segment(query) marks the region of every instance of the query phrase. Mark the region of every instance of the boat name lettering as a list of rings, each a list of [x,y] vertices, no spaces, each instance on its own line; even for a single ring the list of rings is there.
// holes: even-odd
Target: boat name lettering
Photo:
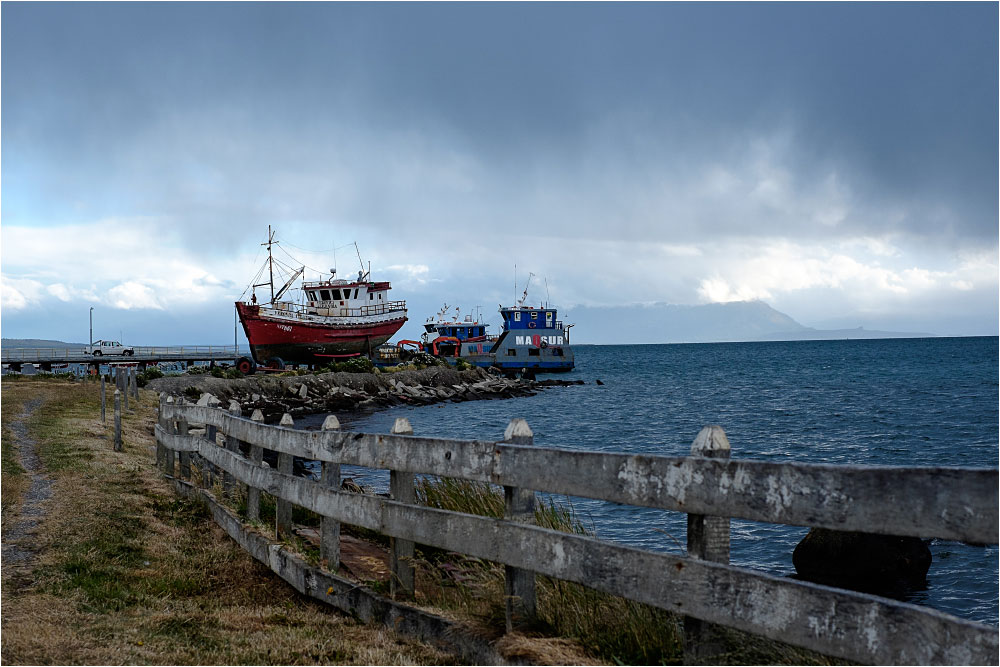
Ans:
[[[515,345],[532,345],[539,347],[543,341],[548,345],[564,345],[564,336],[548,336],[534,335],[532,336],[515,336]]]
[[[281,330],[288,332],[292,332],[292,327],[288,325],[278,324],[277,327]]]

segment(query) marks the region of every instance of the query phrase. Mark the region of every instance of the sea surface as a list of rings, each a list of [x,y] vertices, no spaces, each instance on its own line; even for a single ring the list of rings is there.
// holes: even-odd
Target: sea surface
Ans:
[[[533,430],[536,445],[583,450],[684,456],[703,425],[721,424],[730,440],[733,458],[835,464],[998,467],[998,339],[994,337],[946,338],[608,346],[575,346],[577,370],[556,377],[585,380],[585,385],[543,389],[537,396],[414,407],[403,406],[368,414],[337,414],[345,430],[388,433],[397,417],[407,417],[417,435],[501,440],[507,423],[514,417],[525,418]],[[933,558],[926,590],[908,592],[903,599],[972,620],[998,624],[998,548],[994,545],[983,547],[935,539],[929,543]],[[600,538],[661,552],[684,553],[686,523],[685,514],[577,498],[555,497]],[[731,563],[777,575],[793,575],[792,552],[807,528],[732,520]],[[344,465],[343,475],[383,493],[388,487],[388,473]],[[324,416],[316,415],[298,421],[298,428],[317,428]]]

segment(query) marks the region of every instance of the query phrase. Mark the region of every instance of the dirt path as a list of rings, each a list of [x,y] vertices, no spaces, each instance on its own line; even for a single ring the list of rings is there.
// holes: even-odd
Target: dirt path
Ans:
[[[2,557],[5,573],[16,574],[7,569],[13,567],[22,575],[31,569],[31,564],[38,550],[33,538],[39,523],[46,513],[46,501],[52,496],[52,482],[45,474],[36,450],[37,443],[28,434],[27,421],[44,403],[44,399],[36,398],[25,402],[23,411],[8,425],[14,437],[14,443],[19,453],[19,461],[30,481],[28,488],[19,506],[19,516],[3,534]]]

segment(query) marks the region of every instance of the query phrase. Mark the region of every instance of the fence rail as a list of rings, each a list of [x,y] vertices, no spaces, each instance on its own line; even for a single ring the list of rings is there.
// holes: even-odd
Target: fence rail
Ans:
[[[708,622],[724,625],[846,659],[878,664],[995,664],[998,650],[998,629],[923,607],[764,574],[699,558],[659,554],[529,525],[521,516],[501,520],[423,507],[400,495],[398,481],[418,473],[492,482],[512,491],[535,490],[687,512],[690,516],[737,517],[760,521],[989,543],[997,543],[998,471],[962,468],[849,467],[685,457],[634,456],[531,447],[531,438],[508,437],[506,442],[437,439],[401,434],[366,434],[328,430],[313,432],[266,425],[213,408],[162,402],[156,434],[164,469],[172,475],[175,451],[184,462],[193,452],[244,485],[313,511],[333,522],[342,522],[378,531],[404,546],[420,543],[506,564],[511,575],[537,573],[571,581]],[[260,448],[323,462],[390,469],[397,481],[391,499],[348,493],[326,480],[317,482],[260,465]],[[187,435],[188,424],[205,424],[207,435]],[[251,458],[243,456],[233,442],[251,444]],[[216,433],[225,434],[226,447],[217,444]],[[521,613],[532,614],[533,599],[523,608]]]

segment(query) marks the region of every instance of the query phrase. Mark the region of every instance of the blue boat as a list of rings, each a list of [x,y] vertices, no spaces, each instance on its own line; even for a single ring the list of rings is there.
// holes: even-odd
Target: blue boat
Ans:
[[[457,310],[454,315],[449,314],[450,308],[446,305],[436,317],[427,319],[421,341],[400,341],[401,356],[405,357],[408,346],[456,364],[459,359],[476,366],[497,368],[508,374],[531,375],[535,373],[565,372],[573,369],[575,364],[569,337],[569,329],[572,325],[565,326],[558,318],[556,308],[525,306],[523,297],[518,305],[498,308],[503,319],[500,335],[488,335],[487,325],[471,315],[462,318]]]

